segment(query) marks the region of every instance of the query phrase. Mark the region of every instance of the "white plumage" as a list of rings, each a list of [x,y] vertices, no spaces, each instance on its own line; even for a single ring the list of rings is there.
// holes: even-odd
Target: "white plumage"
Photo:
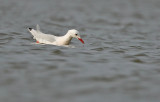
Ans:
[[[68,30],[68,32],[63,36],[57,36],[49,34],[42,33],[40,30],[40,28],[38,24],[37,26],[37,30],[31,29],[33,28],[28,28],[29,32],[33,35],[33,40],[34,38],[37,42],[38,43],[50,44],[55,45],[69,45],[71,40],[73,39],[71,38],[76,38],[82,42],[84,45],[84,42],[81,38],[78,31],[74,29],[70,30]]]

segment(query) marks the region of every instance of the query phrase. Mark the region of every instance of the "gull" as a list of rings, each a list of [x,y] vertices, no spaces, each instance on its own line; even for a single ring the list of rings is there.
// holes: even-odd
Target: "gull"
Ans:
[[[57,36],[50,34],[46,34],[41,32],[40,29],[39,25],[37,25],[37,29],[36,30],[32,28],[28,28],[29,32],[33,35],[33,39],[37,40],[36,41],[36,43],[46,44],[57,45],[59,46],[64,45],[69,45],[73,37],[74,38],[75,38],[79,40],[84,44],[84,42],[82,38],[80,37],[79,33],[80,32],[74,29],[68,30],[68,32],[63,36]]]

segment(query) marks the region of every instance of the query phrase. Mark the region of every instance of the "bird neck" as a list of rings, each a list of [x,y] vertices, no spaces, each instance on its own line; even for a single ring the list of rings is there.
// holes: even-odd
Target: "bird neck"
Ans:
[[[65,45],[69,45],[69,44],[73,37],[68,33],[65,35],[64,34],[65,44]]]

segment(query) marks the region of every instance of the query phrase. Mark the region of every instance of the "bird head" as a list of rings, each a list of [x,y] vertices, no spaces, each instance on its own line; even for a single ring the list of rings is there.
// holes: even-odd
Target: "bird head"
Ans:
[[[80,32],[74,29],[71,30],[69,30],[68,33],[69,33],[71,37],[76,38],[82,42],[84,45],[84,42],[82,38],[80,37],[79,33]]]

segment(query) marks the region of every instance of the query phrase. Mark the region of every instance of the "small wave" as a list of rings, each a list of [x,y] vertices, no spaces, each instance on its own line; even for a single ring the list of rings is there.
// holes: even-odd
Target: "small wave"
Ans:
[[[71,48],[77,48],[73,45],[52,45],[55,46],[59,46]],[[52,44],[48,44],[38,43],[35,42],[30,44],[37,45],[50,45]]]

